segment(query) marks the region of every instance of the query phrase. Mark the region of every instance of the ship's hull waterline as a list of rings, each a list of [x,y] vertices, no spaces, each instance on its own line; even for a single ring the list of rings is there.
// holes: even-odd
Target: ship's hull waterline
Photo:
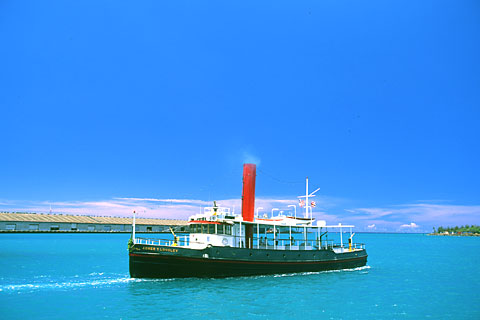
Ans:
[[[367,254],[365,250],[348,251],[346,248],[344,253],[336,253],[332,250],[290,250],[256,249],[221,247],[209,247],[201,250],[176,247],[136,245],[130,250],[129,261],[131,278],[174,278],[197,277],[219,277],[242,276],[312,272],[331,270],[347,269],[365,266],[367,262]]]

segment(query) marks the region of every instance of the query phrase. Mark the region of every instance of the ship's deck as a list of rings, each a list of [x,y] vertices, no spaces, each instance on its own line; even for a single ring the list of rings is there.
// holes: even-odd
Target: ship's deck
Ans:
[[[285,244],[283,240],[280,244],[275,244],[275,242],[271,241],[265,244],[261,244],[259,243],[254,245],[249,249],[258,250],[300,251],[321,250],[332,250],[336,253],[341,253],[365,250],[365,244],[361,243],[353,243],[351,247],[347,244],[343,244],[333,243],[333,241],[325,241],[311,240],[313,241],[301,242],[296,245]],[[174,248],[199,249],[203,249],[212,246],[207,243],[203,243],[203,245],[199,245],[199,243],[192,244],[188,236],[178,238],[177,242],[170,239],[135,238],[133,244],[137,244],[144,245]],[[233,248],[246,248],[243,246],[233,246]],[[232,247],[230,246],[222,246],[225,247]]]

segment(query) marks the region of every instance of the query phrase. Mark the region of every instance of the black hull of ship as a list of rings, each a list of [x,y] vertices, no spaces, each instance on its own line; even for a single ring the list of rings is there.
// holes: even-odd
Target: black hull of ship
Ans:
[[[336,253],[332,250],[303,250],[299,251],[237,248],[223,247],[209,247],[202,250],[170,247],[159,247],[136,245],[130,251],[129,257],[130,275],[134,278],[174,278],[197,277],[223,277],[312,272],[355,268],[365,266],[367,262],[367,254],[365,250],[347,251],[343,253]]]

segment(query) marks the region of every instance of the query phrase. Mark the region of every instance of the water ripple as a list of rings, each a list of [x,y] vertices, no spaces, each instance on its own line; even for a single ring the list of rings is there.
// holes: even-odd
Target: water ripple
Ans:
[[[10,291],[28,291],[48,289],[71,289],[89,287],[100,287],[120,284],[133,282],[137,282],[144,281],[141,279],[135,279],[127,277],[123,277],[119,278],[111,278],[90,280],[86,281],[74,282],[45,283],[36,283],[18,284],[14,284],[0,285],[0,292],[5,291],[5,292]]]

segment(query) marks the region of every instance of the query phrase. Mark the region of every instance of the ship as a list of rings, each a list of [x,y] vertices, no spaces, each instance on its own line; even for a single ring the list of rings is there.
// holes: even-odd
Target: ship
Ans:
[[[356,268],[366,266],[368,256],[364,243],[354,243],[353,238],[356,233],[352,233],[353,225],[327,225],[325,220],[317,220],[313,218],[314,202],[308,203],[319,189],[309,193],[307,177],[305,195],[299,197],[300,206],[306,210],[303,216],[297,216],[296,205],[290,205],[294,210],[295,214],[286,214],[278,209],[272,209],[271,215],[258,213],[261,208],[255,209],[255,195],[256,165],[248,163],[243,165],[243,185],[241,214],[236,214],[231,208],[219,206],[215,201],[213,206],[203,208],[203,212],[191,216],[188,220],[188,232],[182,236],[171,229],[173,236],[166,239],[136,237],[134,216],[132,237],[129,242],[129,269],[131,278],[151,278],[224,277],[265,275],[270,274],[287,274]],[[340,241],[327,238],[332,230],[339,233]],[[347,242],[342,241],[347,237]]]

